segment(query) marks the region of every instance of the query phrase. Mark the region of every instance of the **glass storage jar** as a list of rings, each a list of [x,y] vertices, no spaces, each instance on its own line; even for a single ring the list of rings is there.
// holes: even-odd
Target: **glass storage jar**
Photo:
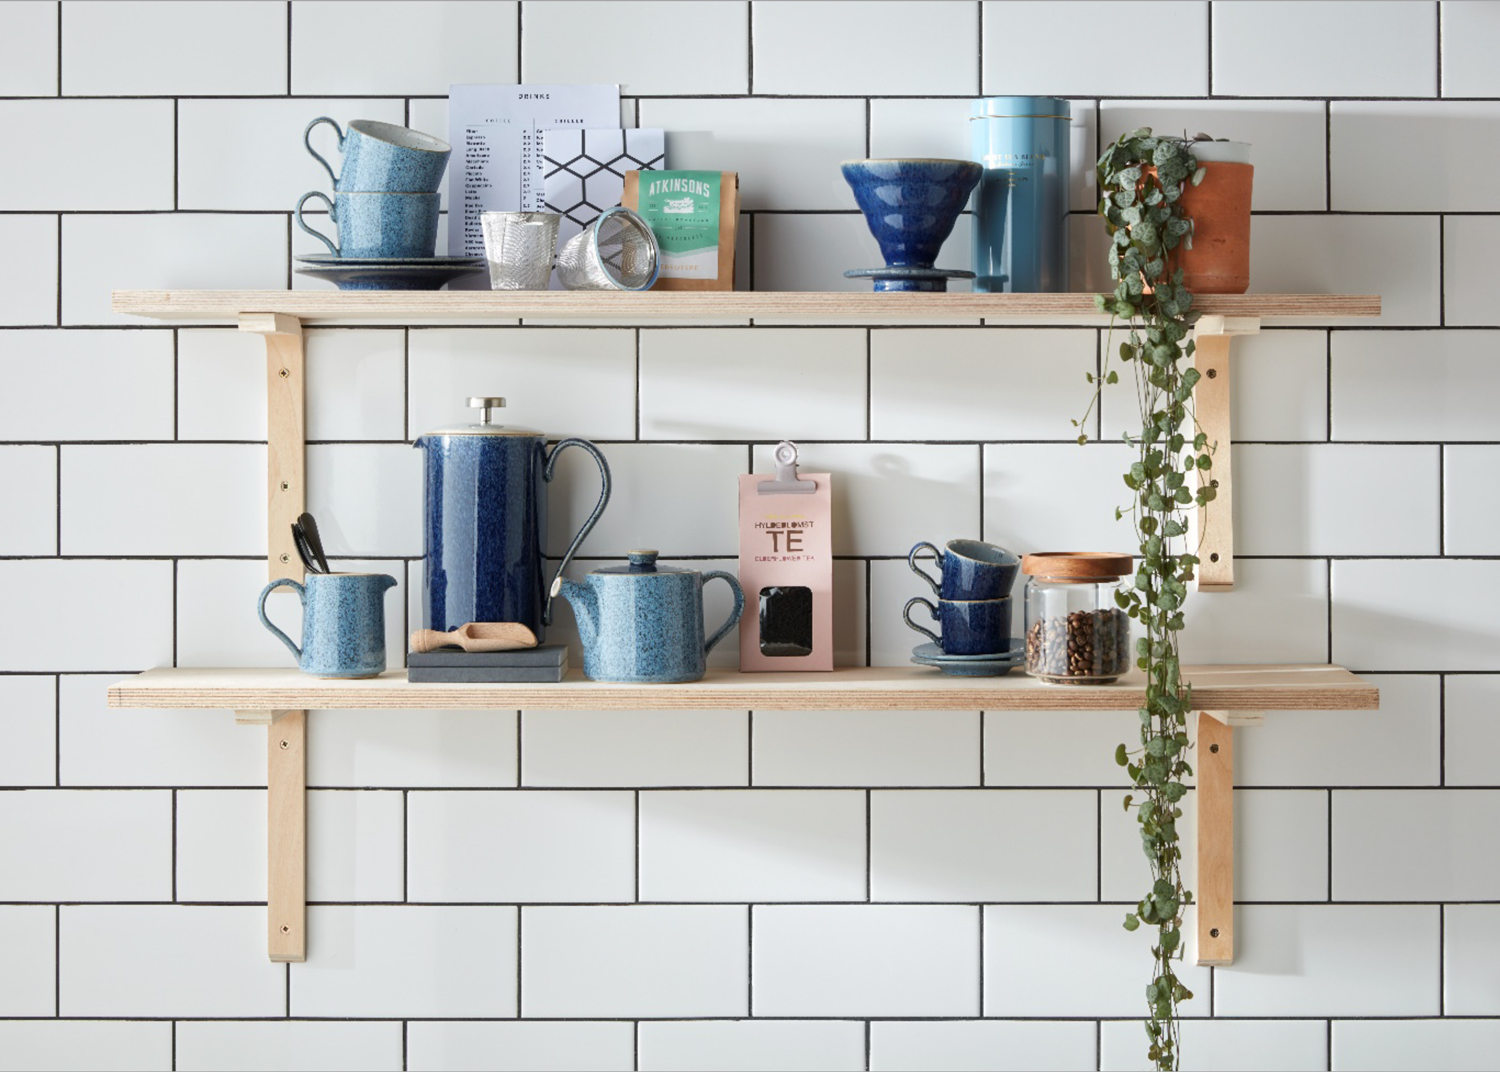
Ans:
[[[1053,552],[1024,555],[1021,568],[1029,577],[1025,590],[1026,672],[1048,683],[1093,685],[1111,683],[1128,670],[1132,660],[1131,619],[1116,603],[1116,594],[1134,571],[1132,556],[1123,553]]]

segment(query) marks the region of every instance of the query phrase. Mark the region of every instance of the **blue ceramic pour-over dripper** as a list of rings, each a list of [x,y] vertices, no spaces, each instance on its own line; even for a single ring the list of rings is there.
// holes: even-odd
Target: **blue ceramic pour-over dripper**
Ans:
[[[873,278],[875,291],[944,291],[948,278],[972,278],[972,271],[934,269],[933,263],[984,170],[979,163],[962,159],[892,159],[845,161],[840,167],[887,263],[885,269],[858,269],[845,272],[847,278]]]

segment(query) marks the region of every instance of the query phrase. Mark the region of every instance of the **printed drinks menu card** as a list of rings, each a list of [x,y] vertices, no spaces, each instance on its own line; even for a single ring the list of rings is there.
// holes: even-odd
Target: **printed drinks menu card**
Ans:
[[[480,214],[485,211],[543,211],[543,154],[542,131],[553,128],[618,127],[620,120],[619,85],[586,85],[469,84],[449,86],[449,140],[456,155],[450,166],[448,249],[450,256],[483,257],[485,252]]]

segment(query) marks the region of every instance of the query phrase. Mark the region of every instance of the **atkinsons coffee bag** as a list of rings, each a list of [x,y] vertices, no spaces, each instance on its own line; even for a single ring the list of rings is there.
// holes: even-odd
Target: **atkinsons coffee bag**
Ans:
[[[738,179],[736,172],[666,170],[641,172],[626,171],[622,204],[648,220],[659,245],[660,276],[652,290],[734,290],[735,245],[739,210]]]

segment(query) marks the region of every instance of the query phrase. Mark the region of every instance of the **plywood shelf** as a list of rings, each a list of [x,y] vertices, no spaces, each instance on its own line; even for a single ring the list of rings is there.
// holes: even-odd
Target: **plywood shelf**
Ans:
[[[743,673],[712,669],[704,680],[686,685],[618,684],[587,681],[575,670],[565,682],[550,684],[410,684],[404,671],[391,671],[370,680],[315,679],[294,669],[155,669],[117,683],[107,692],[110,707],[266,711],[323,709],[443,709],[622,710],[645,709],[870,710],[988,710],[1133,711],[1144,703],[1143,679],[1137,673],[1111,686],[1051,686],[1016,672],[1001,678],[958,678],[920,667],[845,668],[828,673]],[[1205,666],[1185,668],[1184,677],[1192,683],[1194,707],[1223,711],[1316,710],[1373,710],[1379,707],[1378,689],[1338,666]]]
[[[644,319],[842,321],[874,323],[896,320],[1094,318],[1103,324],[1105,316],[1096,312],[1093,293],[1016,294],[959,293],[771,292],[431,291],[340,292],[336,291],[125,290],[112,293],[112,310],[117,313],[174,321],[213,320],[233,321],[245,314],[279,313],[305,322],[445,320],[582,319],[625,321]],[[1380,297],[1368,295],[1282,294],[1198,295],[1195,309],[1206,316],[1303,318],[1372,317],[1380,314]]]

